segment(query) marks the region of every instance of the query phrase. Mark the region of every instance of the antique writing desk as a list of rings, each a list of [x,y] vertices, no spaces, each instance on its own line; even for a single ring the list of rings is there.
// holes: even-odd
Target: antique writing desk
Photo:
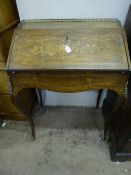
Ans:
[[[52,91],[61,92],[76,92],[101,89],[110,89],[117,93],[119,98],[118,99],[119,105],[116,107],[123,105],[125,96],[124,96],[126,84],[127,84],[130,68],[131,68],[126,39],[123,28],[117,20],[40,20],[36,21],[25,21],[20,23],[14,34],[7,64],[7,71],[9,75],[12,87],[11,90],[12,98],[14,102],[27,116],[31,125],[33,138],[35,138],[34,125],[32,119],[24,108],[19,96],[20,91],[26,88],[40,88]]]

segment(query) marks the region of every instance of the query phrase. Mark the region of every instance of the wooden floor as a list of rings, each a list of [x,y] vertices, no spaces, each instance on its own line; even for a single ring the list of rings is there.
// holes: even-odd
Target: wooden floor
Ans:
[[[27,122],[10,122],[12,121],[5,122],[6,125],[0,129],[0,175],[67,175],[120,175],[131,174],[131,162],[120,163],[118,162],[111,162],[109,153],[108,144],[102,142],[103,132],[103,121],[101,111],[90,108],[78,107],[80,108],[70,107],[45,107],[40,110],[38,106],[35,113],[34,118],[36,125],[36,141],[31,141],[30,132],[30,128]]]

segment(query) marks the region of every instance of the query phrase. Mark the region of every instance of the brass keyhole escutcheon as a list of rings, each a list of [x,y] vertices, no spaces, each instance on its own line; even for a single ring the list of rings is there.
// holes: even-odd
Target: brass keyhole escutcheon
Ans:
[[[70,37],[69,33],[68,35],[67,33],[66,38],[65,49],[67,53],[71,53],[72,51],[72,50],[69,43]]]

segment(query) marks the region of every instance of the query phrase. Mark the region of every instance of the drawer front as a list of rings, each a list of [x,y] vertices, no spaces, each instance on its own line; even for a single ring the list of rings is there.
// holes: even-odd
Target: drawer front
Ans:
[[[14,95],[15,94],[16,94],[21,90],[25,88],[41,88],[47,90],[61,92],[78,92],[90,90],[105,89],[111,89],[117,92],[119,93],[117,94],[123,93],[124,88],[126,81],[127,83],[128,75],[123,75],[120,73],[110,73],[90,72],[68,72],[70,71],[65,72],[59,71],[61,72],[41,72],[36,74],[32,72],[32,75],[29,71],[29,73],[20,73],[12,74],[11,76],[11,80],[13,84]]]
[[[0,94],[0,113],[7,113],[16,114],[21,113],[13,103],[10,95],[6,95]]]
[[[6,72],[4,71],[6,70],[0,70],[0,93],[9,93],[10,89],[10,84],[8,76]]]

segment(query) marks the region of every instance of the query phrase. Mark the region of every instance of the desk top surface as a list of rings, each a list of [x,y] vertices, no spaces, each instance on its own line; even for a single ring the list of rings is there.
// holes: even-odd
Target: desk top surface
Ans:
[[[26,71],[31,70],[60,70],[66,69],[73,70],[77,69],[82,70],[121,70],[130,71],[130,61],[128,56],[128,52],[127,45],[123,28],[118,21],[112,20],[48,20],[39,20],[37,21],[25,21],[20,23],[14,34],[12,42],[8,59],[7,68],[9,70],[22,70]]]

